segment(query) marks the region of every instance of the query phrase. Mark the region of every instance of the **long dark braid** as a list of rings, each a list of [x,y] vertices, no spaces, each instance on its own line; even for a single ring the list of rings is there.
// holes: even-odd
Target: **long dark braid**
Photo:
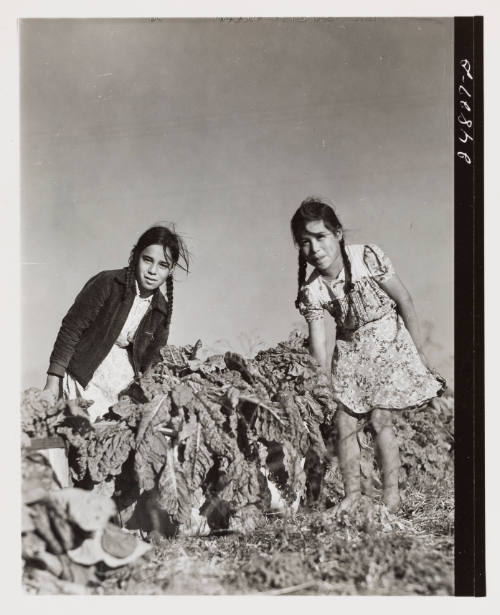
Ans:
[[[352,277],[351,264],[346,250],[345,245],[344,237],[342,236],[339,241],[340,249],[344,267],[345,277],[344,290],[347,296],[353,289],[354,285],[352,282]]]
[[[347,307],[346,322],[351,322],[353,317],[353,305],[351,292],[354,288],[354,284],[352,282],[352,276],[351,263],[347,254],[343,234],[339,241],[340,248],[344,267],[345,278],[344,287],[345,296],[347,300]]]
[[[130,260],[126,271],[125,286],[123,292],[122,298],[124,300],[129,290],[133,288],[135,277],[135,273],[133,261]],[[130,258],[132,259],[132,254]]]
[[[306,279],[307,263],[306,259],[300,250],[298,256],[298,289],[297,296],[295,302],[295,306],[297,309],[299,308],[300,300],[301,289]]]
[[[167,305],[167,319],[166,323],[167,335],[166,340],[167,342],[169,333],[173,309],[174,282],[172,273],[170,273],[167,278],[166,283]]]

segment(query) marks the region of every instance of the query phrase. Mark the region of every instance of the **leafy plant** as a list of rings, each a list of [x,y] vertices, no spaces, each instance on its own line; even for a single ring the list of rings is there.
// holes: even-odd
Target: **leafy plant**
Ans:
[[[248,359],[232,352],[196,360],[196,353],[200,345],[182,347],[168,346],[162,350],[162,360],[144,375],[102,420],[92,425],[85,418],[85,407],[75,406],[75,402],[51,404],[44,394],[31,389],[23,397],[23,429],[28,436],[40,433],[58,434],[67,440],[72,475],[77,484],[86,488],[107,485],[126,518],[143,508],[142,523],[149,515],[148,528],[164,531],[167,526],[186,533],[194,532],[203,516],[211,529],[255,528],[278,499],[282,512],[311,497],[329,505],[335,503],[343,492],[336,454],[335,405],[328,379],[308,352],[305,337],[295,330],[287,340]],[[436,408],[394,415],[401,453],[403,486],[416,481],[441,479],[451,468],[453,437],[453,399],[447,396]],[[359,439],[362,449],[362,471],[365,491],[379,489],[380,479],[373,455],[373,439],[369,423],[360,423]]]

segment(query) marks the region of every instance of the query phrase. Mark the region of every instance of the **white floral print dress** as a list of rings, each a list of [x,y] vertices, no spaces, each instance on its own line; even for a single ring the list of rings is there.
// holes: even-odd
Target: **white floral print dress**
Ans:
[[[84,389],[72,376],[66,373],[63,379],[63,394],[66,399],[74,399],[80,396],[94,402],[88,409],[92,422],[106,413],[109,407],[117,403],[119,393],[131,383],[134,377],[134,371],[129,356],[128,346],[132,343],[136,331],[142,319],[151,305],[152,296],[145,298],[140,297],[136,281],[136,295],[125,323],[117,339],[108,354],[93,374],[92,379]]]
[[[360,415],[376,409],[401,410],[423,406],[434,397],[442,394],[446,385],[444,379],[428,370],[424,365],[409,333],[396,309],[396,304],[378,284],[391,278],[395,273],[391,262],[378,246],[370,245],[349,245],[345,248],[351,264],[353,289],[347,298],[344,291],[345,275],[343,269],[335,280],[327,281],[315,270],[302,288],[299,310],[308,322],[324,317],[325,310],[332,315],[336,323],[336,344],[332,359],[332,383],[336,400],[342,403],[351,414]]]

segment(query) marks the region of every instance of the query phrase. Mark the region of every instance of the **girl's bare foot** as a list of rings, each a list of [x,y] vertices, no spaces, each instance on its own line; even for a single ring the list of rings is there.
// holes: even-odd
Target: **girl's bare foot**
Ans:
[[[401,499],[398,490],[391,489],[389,490],[384,490],[383,495],[383,501],[386,506],[390,512],[395,513],[399,508],[401,503]]]
[[[358,491],[353,493],[348,494],[340,503],[335,506],[333,510],[333,514],[338,517],[344,512],[349,514],[354,512],[361,497],[361,493],[362,492]]]

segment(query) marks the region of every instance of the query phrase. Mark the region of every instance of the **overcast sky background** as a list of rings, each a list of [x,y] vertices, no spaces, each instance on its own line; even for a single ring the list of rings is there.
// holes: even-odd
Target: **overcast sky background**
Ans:
[[[250,352],[247,338],[268,347],[283,339],[301,318],[293,304],[296,292],[296,253],[289,230],[289,219],[303,198],[314,193],[333,202],[348,231],[348,242],[376,242],[386,251],[413,296],[421,322],[433,333],[427,353],[448,379],[452,380],[453,324],[453,19],[354,19],[225,21],[211,20],[23,20],[20,29],[21,115],[22,386],[41,386],[59,323],[85,281],[100,270],[125,266],[131,248],[141,232],[156,221],[174,221],[192,253],[192,273],[178,273],[170,341],[178,345],[201,339],[209,347]]]

